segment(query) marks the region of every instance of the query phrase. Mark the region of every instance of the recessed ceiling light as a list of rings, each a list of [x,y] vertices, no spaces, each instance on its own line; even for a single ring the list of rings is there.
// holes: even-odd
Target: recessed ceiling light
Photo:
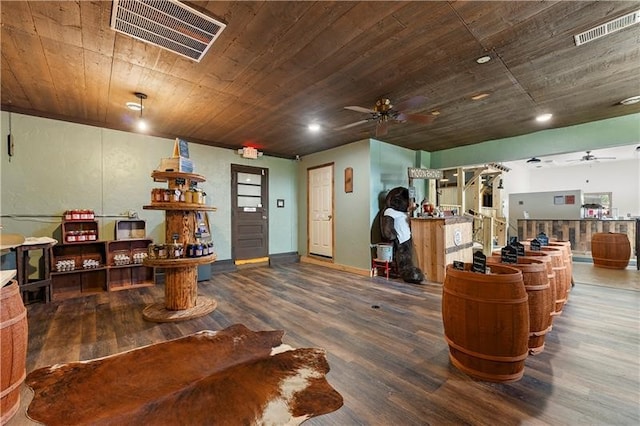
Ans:
[[[640,96],[633,96],[620,101],[619,103],[623,105],[631,105],[640,102]]]
[[[482,93],[475,95],[470,98],[473,100],[480,100],[488,97],[491,95],[488,93]]]
[[[320,126],[320,125],[316,123],[313,123],[308,126],[308,128],[309,130],[315,132],[319,131],[321,127]]]
[[[549,121],[552,117],[553,115],[549,113],[544,113],[546,114],[541,114],[536,117],[536,121],[541,122],[545,122]]]
[[[488,62],[492,59],[489,55],[484,55],[486,56],[482,56],[476,59],[476,62],[479,64],[484,64]]]
[[[139,111],[144,108],[141,103],[131,102],[127,102],[126,105],[128,109],[136,111]]]

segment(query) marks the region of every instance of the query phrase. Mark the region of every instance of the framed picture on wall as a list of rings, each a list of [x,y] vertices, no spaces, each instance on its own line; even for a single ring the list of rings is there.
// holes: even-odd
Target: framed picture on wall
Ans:
[[[554,204],[557,205],[561,205],[565,204],[565,197],[563,196],[554,196]]]

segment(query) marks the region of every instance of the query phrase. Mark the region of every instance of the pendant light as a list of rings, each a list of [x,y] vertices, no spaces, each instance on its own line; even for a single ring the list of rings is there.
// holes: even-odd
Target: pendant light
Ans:
[[[139,92],[135,92],[135,96],[140,100],[139,104],[140,116],[137,122],[136,126],[138,130],[143,132],[147,130],[147,124],[145,120],[143,118],[143,99],[147,99],[147,95],[143,93]]]

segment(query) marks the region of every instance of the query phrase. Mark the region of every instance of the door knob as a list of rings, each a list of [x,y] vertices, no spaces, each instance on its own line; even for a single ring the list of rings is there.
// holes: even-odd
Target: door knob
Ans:
[[[263,215],[262,218],[264,220],[268,219],[266,218],[268,217]]]

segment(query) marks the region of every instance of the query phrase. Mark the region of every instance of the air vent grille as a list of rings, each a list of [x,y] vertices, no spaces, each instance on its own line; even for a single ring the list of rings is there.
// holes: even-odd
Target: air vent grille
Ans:
[[[640,10],[638,10],[610,21],[599,26],[586,31],[574,36],[576,47],[581,45],[617,31],[635,24],[640,23]]]
[[[224,29],[226,25],[175,0],[114,0],[111,21],[111,28],[116,31],[168,50],[195,61],[199,62],[216,39]]]

